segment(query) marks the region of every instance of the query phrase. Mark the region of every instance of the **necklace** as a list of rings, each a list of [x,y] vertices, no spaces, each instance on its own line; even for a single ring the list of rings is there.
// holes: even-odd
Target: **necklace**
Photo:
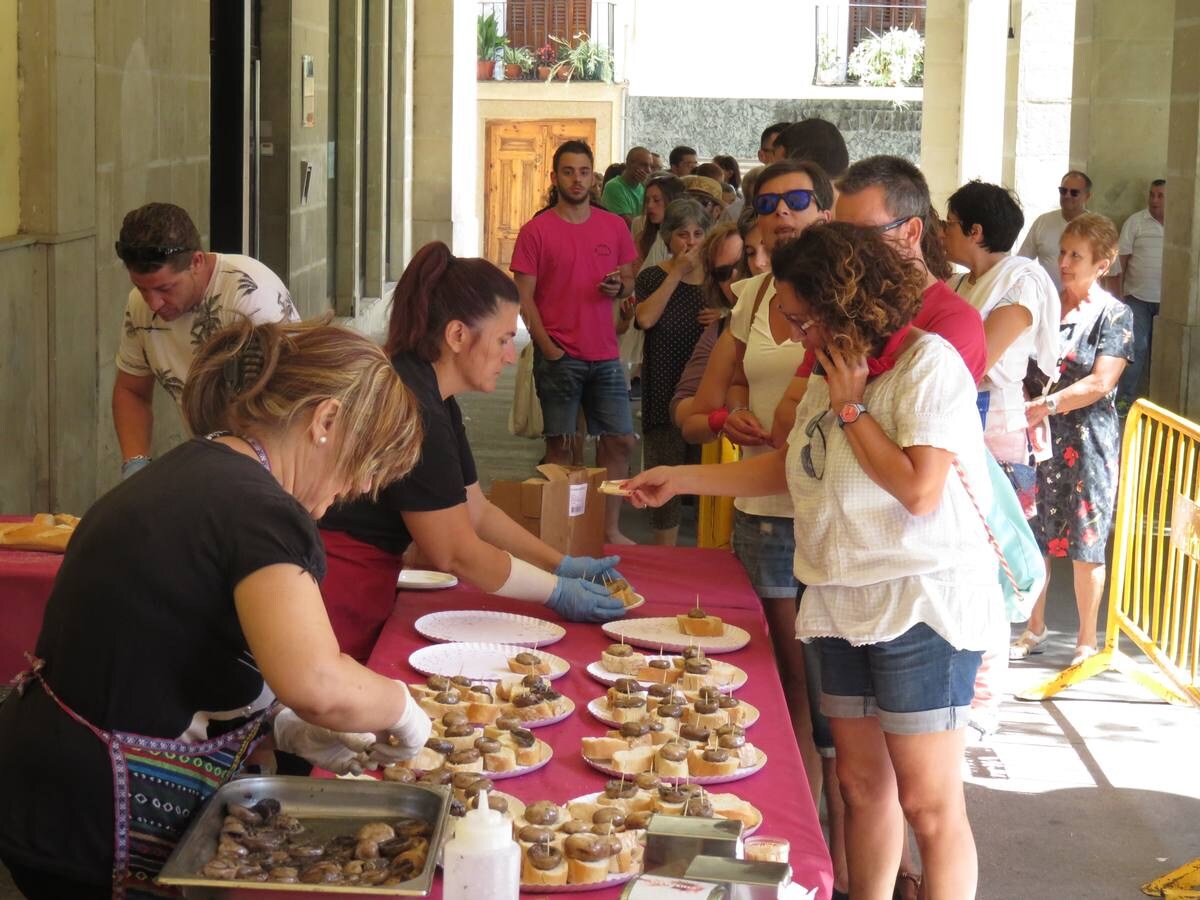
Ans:
[[[268,472],[272,471],[268,455],[262,445],[254,438],[250,436],[238,435],[226,430],[219,430],[206,435],[205,439],[211,441],[221,437],[234,437],[249,445],[256,455],[260,463]]]

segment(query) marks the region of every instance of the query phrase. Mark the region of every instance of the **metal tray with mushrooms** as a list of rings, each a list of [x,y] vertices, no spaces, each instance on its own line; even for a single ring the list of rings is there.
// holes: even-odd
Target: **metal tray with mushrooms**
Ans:
[[[426,896],[431,890],[437,852],[445,829],[450,795],[443,787],[422,784],[275,776],[238,779],[222,787],[206,804],[196,822],[189,828],[162,870],[160,881],[165,884],[222,889],[243,888],[400,896]],[[361,833],[410,823],[428,837],[428,850],[419,869],[410,866],[403,871],[412,876],[398,883],[374,886],[353,877],[332,877],[333,863],[327,865],[332,879],[310,884],[300,877],[301,866],[294,866],[298,880],[248,880],[222,869],[220,847],[235,853],[234,844],[246,844],[236,832],[240,822],[252,835],[272,838],[280,823],[294,827],[300,833],[289,837],[286,843],[325,848],[353,840],[356,846],[348,859],[365,860],[371,848],[358,845]],[[387,856],[378,840],[381,858]],[[377,835],[366,834],[368,842]],[[363,866],[372,870],[376,863]]]

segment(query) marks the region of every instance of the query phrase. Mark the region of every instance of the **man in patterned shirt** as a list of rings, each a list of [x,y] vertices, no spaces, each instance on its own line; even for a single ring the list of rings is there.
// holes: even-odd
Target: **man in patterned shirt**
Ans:
[[[122,455],[121,477],[125,479],[149,463],[153,420],[152,397],[156,380],[178,404],[193,356],[211,335],[243,314],[257,323],[299,319],[289,293],[279,278],[263,264],[248,256],[205,252],[201,248],[199,232],[185,209],[166,203],[149,203],[126,214],[115,248],[133,283],[125,309],[122,335],[116,357],[117,370],[112,399],[113,419]]]

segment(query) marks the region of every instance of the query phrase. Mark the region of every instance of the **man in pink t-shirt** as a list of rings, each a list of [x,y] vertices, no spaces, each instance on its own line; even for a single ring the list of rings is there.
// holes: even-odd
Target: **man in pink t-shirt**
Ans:
[[[592,151],[583,141],[567,141],[556,150],[553,160],[554,204],[521,227],[510,262],[521,300],[522,314],[535,346],[534,379],[543,414],[547,462],[571,465],[579,410],[583,410],[589,434],[598,436],[597,464],[606,467],[610,479],[625,479],[635,442],[627,384],[621,367],[612,304],[632,294],[636,251],[627,224],[618,216],[591,206],[589,196],[594,175]],[[618,521],[622,498],[610,497],[607,505],[606,538],[609,543],[632,543],[619,532]]]

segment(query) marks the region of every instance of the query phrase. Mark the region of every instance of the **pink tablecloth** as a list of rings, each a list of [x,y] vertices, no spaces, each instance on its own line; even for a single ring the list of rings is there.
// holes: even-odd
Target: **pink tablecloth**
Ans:
[[[760,773],[721,788],[735,793],[757,806],[765,816],[760,833],[786,837],[791,841],[791,863],[796,881],[807,887],[818,886],[818,898],[829,898],[832,885],[831,864],[808,789],[804,768],[793,735],[761,607],[737,561],[728,551],[640,547],[608,548],[623,555],[621,571],[647,600],[632,616],[666,616],[693,605],[698,592],[703,606],[753,635],[749,647],[720,657],[746,670],[749,680],[737,695],[762,711],[762,717],[747,733],[752,742],[766,752],[769,762]],[[605,727],[586,712],[587,702],[605,689],[584,670],[610,642],[598,626],[571,624],[564,639],[545,649],[569,660],[573,669],[554,686],[576,702],[577,713],[563,722],[537,730],[537,734],[551,745],[556,755],[544,770],[497,783],[501,789],[527,802],[543,799],[563,801],[603,788],[606,777],[587,766],[580,755],[581,737],[603,733]],[[421,614],[444,609],[488,609],[555,617],[521,602],[496,598],[464,585],[445,592],[403,592],[370,658],[371,669],[409,682],[422,678],[406,663],[410,653],[428,643],[416,633],[413,623]],[[619,888],[587,893],[596,900],[611,900],[619,895]],[[259,891],[233,891],[238,900],[263,900]],[[276,897],[306,898],[312,894],[271,894]],[[432,896],[441,897],[439,880]]]
[[[32,652],[41,627],[44,611],[55,578],[63,558],[62,554],[4,549],[0,549],[0,652],[0,683],[7,683],[13,676],[26,667],[24,652]],[[17,521],[27,517],[0,516],[0,521]]]

